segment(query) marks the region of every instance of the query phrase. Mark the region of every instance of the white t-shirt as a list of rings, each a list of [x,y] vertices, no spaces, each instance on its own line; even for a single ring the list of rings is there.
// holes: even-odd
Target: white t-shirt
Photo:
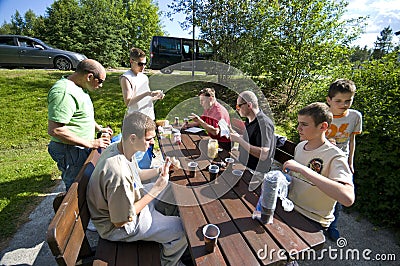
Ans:
[[[120,76],[126,77],[130,84],[132,90],[136,90],[135,95],[139,95],[150,91],[148,77],[144,73],[140,72],[136,75],[131,71],[133,70],[129,70]],[[154,106],[151,96],[147,96],[142,99],[136,103],[129,103],[128,106],[127,115],[135,111],[138,111],[144,114],[149,116],[151,119],[155,120]]]
[[[295,205],[295,210],[307,217],[319,223],[324,227],[328,227],[335,218],[333,214],[336,201],[328,196],[310,181],[300,174],[295,172],[289,172],[293,176],[289,191],[289,198]],[[346,155],[338,148],[327,140],[323,145],[316,149],[311,151],[307,151],[303,148],[308,141],[303,141],[297,145],[295,149],[294,160],[310,168],[325,177],[335,181],[353,185],[352,176],[351,172],[349,168]]]
[[[362,130],[362,116],[360,112],[352,109],[348,109],[343,115],[337,115],[339,116],[334,115],[332,122],[329,128],[326,132],[327,139],[334,138],[336,142],[336,146],[340,148],[344,152],[348,155],[349,154],[349,150],[350,134],[361,134]]]

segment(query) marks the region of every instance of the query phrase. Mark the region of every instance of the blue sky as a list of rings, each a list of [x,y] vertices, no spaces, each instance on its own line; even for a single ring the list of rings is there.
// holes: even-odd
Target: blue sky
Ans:
[[[31,8],[37,16],[41,15],[45,15],[46,10],[55,0],[0,0],[0,24],[3,24],[3,21],[10,22],[12,14],[13,16],[17,9],[22,16]],[[162,22],[164,26],[164,30],[167,31],[170,36],[192,38],[191,32],[186,30],[186,32],[181,29],[177,21],[183,20],[183,15],[176,15],[174,21],[171,22],[166,16],[162,16]],[[160,10],[165,11],[169,11],[168,6],[173,0],[155,0],[154,2],[158,3]]]
[[[362,47],[366,45],[372,49],[373,44],[380,32],[385,27],[390,26],[394,32],[400,31],[400,0],[349,0],[348,11],[344,18],[349,18],[361,16],[369,16],[366,32],[355,44]],[[17,9],[22,16],[28,9],[32,9],[36,15],[45,15],[46,8],[52,4],[55,0],[0,0],[0,21],[1,25],[5,21],[9,22],[12,16]],[[183,20],[183,16],[178,14],[172,22],[167,17],[162,17],[162,21],[164,26],[164,30],[171,36],[192,38],[190,31],[183,31],[180,27],[177,21]],[[174,0],[153,0],[159,4],[159,6],[162,11],[168,11],[167,5]],[[394,37],[394,41],[399,41],[399,37]]]

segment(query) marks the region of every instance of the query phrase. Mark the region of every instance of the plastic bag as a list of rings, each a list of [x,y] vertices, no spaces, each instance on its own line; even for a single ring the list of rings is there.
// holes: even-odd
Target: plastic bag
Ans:
[[[276,170],[266,173],[264,176],[261,194],[259,199],[255,210],[252,216],[253,219],[257,219],[264,223],[273,223],[273,217],[276,206],[277,198],[280,197],[282,206],[285,211],[293,211],[294,205],[287,197],[291,180],[291,176],[281,171]]]

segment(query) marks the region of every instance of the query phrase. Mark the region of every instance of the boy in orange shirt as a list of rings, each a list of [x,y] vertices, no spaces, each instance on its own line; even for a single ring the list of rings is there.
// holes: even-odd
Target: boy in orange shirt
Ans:
[[[362,129],[362,116],[360,112],[350,108],[353,102],[356,89],[356,87],[353,81],[345,79],[338,79],[331,84],[328,93],[327,102],[333,115],[333,120],[326,133],[326,137],[334,144],[347,154],[348,158],[348,163],[351,171],[354,175],[354,168],[355,136],[361,133]],[[336,240],[341,236],[337,228],[337,222],[339,217],[339,213],[341,209],[341,205],[338,203],[335,208],[335,221],[332,222],[328,230],[328,235],[331,239]]]

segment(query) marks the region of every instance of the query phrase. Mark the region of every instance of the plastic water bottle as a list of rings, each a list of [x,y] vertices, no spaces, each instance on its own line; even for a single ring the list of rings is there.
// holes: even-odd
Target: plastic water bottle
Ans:
[[[262,189],[261,214],[261,221],[265,223],[272,223],[274,213],[276,206],[278,194],[278,189],[277,184],[278,180],[276,176],[266,176],[263,181]]]

